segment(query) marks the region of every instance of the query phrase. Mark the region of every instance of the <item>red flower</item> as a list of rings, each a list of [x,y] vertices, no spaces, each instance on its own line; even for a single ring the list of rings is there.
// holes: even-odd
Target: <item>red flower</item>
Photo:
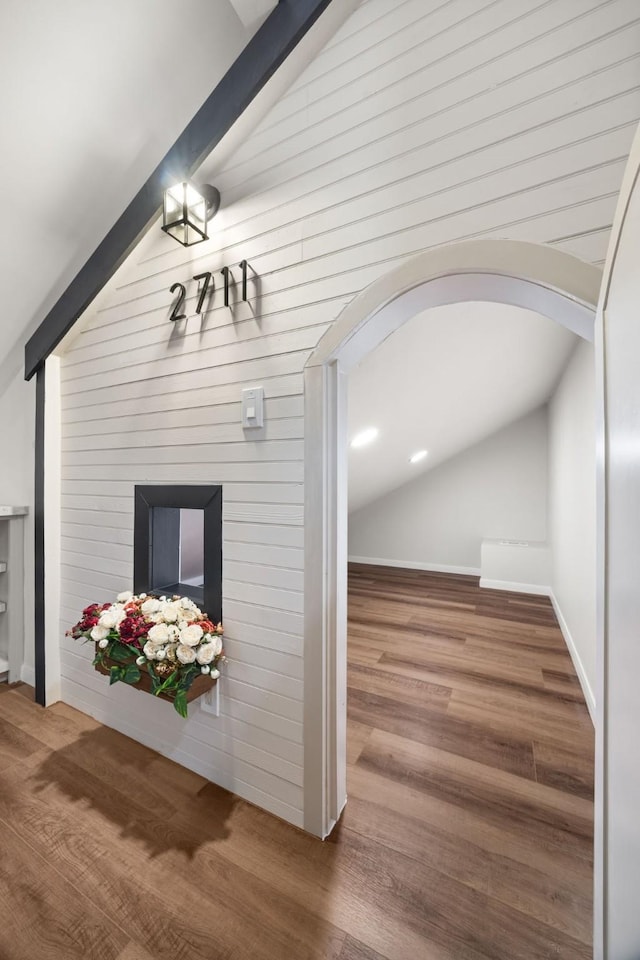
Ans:
[[[138,616],[128,616],[121,622],[119,628],[120,638],[122,642],[141,649],[142,645],[141,640],[146,639],[149,630],[154,624],[138,614]]]
[[[126,643],[136,638],[136,630],[137,624],[135,619],[131,617],[128,617],[120,622],[119,628],[120,638]]]

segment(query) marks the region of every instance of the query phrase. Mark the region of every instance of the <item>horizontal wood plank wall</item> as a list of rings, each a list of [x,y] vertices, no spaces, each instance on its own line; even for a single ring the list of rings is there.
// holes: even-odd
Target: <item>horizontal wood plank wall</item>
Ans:
[[[222,714],[218,719],[198,711],[183,725],[165,704],[107,683],[88,667],[89,651],[65,638],[62,653],[64,699],[294,823],[302,823],[303,366],[324,332],[353,296],[405,258],[436,245],[473,237],[500,236],[552,244],[598,264],[604,257],[622,171],[640,113],[640,11],[636,0],[403,0],[366,0],[222,171],[204,167],[201,178],[219,186],[223,204],[209,242],[185,251],[156,229],[145,238],[64,356],[62,371],[63,439],[62,531],[63,627],[75,620],[80,606],[131,585],[133,485],[137,483],[208,482],[224,484],[224,615],[231,661],[222,688]],[[215,297],[202,319],[195,316],[196,286],[189,284],[185,323],[169,324],[170,285],[204,271],[236,266],[245,257],[260,277],[249,284],[250,303],[240,303],[238,286],[232,290],[232,310],[222,307],[219,272]],[[240,388],[261,383],[266,389],[266,427],[255,440],[240,427]]]

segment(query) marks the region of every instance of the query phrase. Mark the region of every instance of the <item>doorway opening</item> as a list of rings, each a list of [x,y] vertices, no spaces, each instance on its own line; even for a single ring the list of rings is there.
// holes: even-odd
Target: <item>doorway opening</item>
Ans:
[[[431,307],[468,301],[502,303],[534,311],[591,340],[602,272],[598,269],[556,249],[515,241],[492,239],[454,244],[419,255],[372,284],[347,307],[321,341],[305,368],[306,427],[305,455],[305,829],[325,837],[337,821],[346,800],[346,638],[347,594],[347,373],[412,316]],[[596,757],[596,779],[599,774],[599,761]]]
[[[424,912],[438,911],[437,887],[449,883],[449,936],[461,926],[456,910],[475,915],[470,889],[485,895],[476,927],[488,956],[499,952],[496,905],[508,916],[514,907],[541,923],[512,933],[512,950],[557,946],[564,957],[582,956],[592,937],[593,726],[551,600],[562,617],[579,664],[595,653],[595,441],[593,345],[546,317],[508,305],[476,302],[435,307],[408,320],[348,374],[348,487],[347,802],[341,828],[372,835],[382,848],[393,847],[398,872],[416,858],[424,864]],[[592,690],[595,662],[582,664]],[[530,888],[547,887],[544,908]]]

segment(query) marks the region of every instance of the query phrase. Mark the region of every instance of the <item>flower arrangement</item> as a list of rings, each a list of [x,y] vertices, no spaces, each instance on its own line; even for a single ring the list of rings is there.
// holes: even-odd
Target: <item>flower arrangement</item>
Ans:
[[[224,663],[222,623],[213,624],[190,598],[174,596],[170,598],[142,593],[137,596],[128,591],[118,594],[116,602],[101,604],[95,603],[86,607],[79,622],[66,633],[72,638],[96,642],[96,653],[93,664],[96,669],[109,675],[111,684],[120,681],[146,689],[152,694],[172,701],[176,710],[182,717],[186,717],[189,692],[195,680],[203,676],[214,682],[220,675],[218,664]]]

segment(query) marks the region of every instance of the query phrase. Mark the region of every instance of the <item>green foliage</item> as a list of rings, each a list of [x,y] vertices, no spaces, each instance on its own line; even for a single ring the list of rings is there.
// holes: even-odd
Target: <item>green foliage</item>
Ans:
[[[126,663],[131,662],[132,658],[135,659],[131,647],[117,641],[115,641],[106,648],[106,651],[111,659],[119,663]]]
[[[117,682],[121,680],[124,671],[122,667],[116,665],[112,665],[110,669],[110,686]]]
[[[155,677],[158,685],[154,690],[154,695],[157,696],[163,693],[171,693],[172,690],[178,686],[179,676],[179,672],[177,669],[167,677],[164,681],[160,682],[159,678]]]
[[[129,684],[135,684],[141,679],[141,672],[138,666],[134,663],[126,666],[120,679]]]
[[[174,707],[181,717],[187,718],[188,714],[188,707],[186,690],[182,689],[177,689],[174,700]]]

